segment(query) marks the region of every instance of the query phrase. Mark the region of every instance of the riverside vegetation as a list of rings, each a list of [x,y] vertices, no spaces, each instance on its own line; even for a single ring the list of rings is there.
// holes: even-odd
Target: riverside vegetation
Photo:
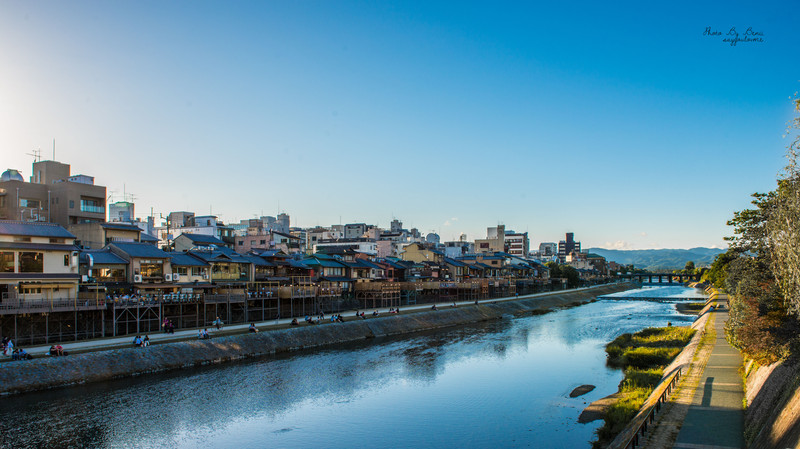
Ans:
[[[712,265],[703,275],[703,279],[729,294],[729,319],[725,327],[726,339],[743,353],[747,368],[743,372],[746,384],[745,441],[748,447],[789,447],[800,443],[800,425],[794,425],[794,418],[800,410],[800,404],[794,394],[800,379],[800,267],[800,188],[800,165],[797,160],[800,150],[800,97],[794,96],[795,115],[786,134],[791,139],[787,149],[788,163],[777,179],[777,188],[767,193],[754,193],[752,203],[756,208],[735,212],[727,224],[733,227],[734,235],[725,239],[729,241],[729,250],[717,256]]]
[[[672,326],[661,328],[648,328],[633,334],[622,334],[606,346],[609,366],[623,368],[625,376],[619,385],[616,402],[609,407],[604,418],[604,425],[597,430],[598,440],[592,444],[594,448],[605,447],[631,420],[638,412],[650,394],[658,384],[663,375],[663,370],[682,350],[696,332],[690,328]]]

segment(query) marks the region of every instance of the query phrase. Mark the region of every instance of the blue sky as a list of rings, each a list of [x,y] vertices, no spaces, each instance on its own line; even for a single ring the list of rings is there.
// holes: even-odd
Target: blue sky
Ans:
[[[424,232],[436,231],[449,240],[465,232],[469,239],[485,237],[485,228],[502,223],[516,231],[528,231],[533,244],[561,239],[570,231],[585,245],[627,249],[722,246],[733,211],[748,207],[751,192],[773,190],[787,142],[782,136],[793,113],[790,99],[800,86],[800,36],[792,19],[793,3],[718,2],[701,5],[690,2],[641,3],[553,2],[282,2],[0,2],[0,168],[15,168],[30,176],[31,150],[39,148],[48,160],[56,138],[56,160],[72,164],[73,172],[92,175],[120,200],[123,189],[136,195],[137,216],[181,210],[218,214],[226,222],[285,211],[297,226],[363,222],[387,226],[394,216]],[[706,26],[726,34],[733,26],[743,35],[747,27],[764,34],[764,42],[729,45],[718,36],[703,36]]]

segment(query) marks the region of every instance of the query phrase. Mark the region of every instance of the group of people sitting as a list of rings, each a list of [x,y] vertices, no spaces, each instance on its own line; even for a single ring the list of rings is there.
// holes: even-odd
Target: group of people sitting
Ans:
[[[399,308],[390,308],[389,313],[400,313]]]
[[[23,349],[19,347],[15,349],[14,349],[11,356],[12,360],[31,360],[32,356],[29,354]]]
[[[52,345],[49,350],[48,355],[53,356],[64,356],[68,355],[68,351],[64,351],[63,347],[59,344],[55,345]]]
[[[137,335],[136,336],[133,341],[133,346],[136,347],[146,347],[150,345],[150,340],[148,335],[145,335],[144,339],[141,336]]]
[[[201,340],[210,339],[210,336],[208,332],[207,328],[198,331],[198,339]]]

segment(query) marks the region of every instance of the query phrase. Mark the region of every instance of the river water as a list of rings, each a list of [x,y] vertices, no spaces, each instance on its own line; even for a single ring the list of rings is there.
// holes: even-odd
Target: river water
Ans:
[[[0,433],[3,447],[24,448],[203,448],[460,448],[509,447],[588,448],[600,421],[578,425],[577,417],[588,403],[615,392],[623,373],[605,366],[604,345],[618,335],[651,326],[689,325],[695,317],[676,313],[674,303],[621,300],[604,300],[539,316],[510,319],[393,339],[382,339],[276,357],[0,398]],[[573,388],[587,383],[598,387],[582,397],[568,398]]]

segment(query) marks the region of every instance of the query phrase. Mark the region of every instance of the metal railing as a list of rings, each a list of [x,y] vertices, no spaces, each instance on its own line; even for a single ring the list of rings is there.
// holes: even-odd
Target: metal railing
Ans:
[[[629,449],[638,447],[640,443],[640,438],[643,438],[650,424],[654,423],[656,415],[660,410],[663,403],[667,402],[671,393],[681,378],[682,372],[682,368],[678,368],[671,376],[668,381],[662,382],[650,396],[648,402],[657,395],[657,399],[649,404],[646,402],[642,410],[637,414],[629,425],[615,440],[623,442],[623,444],[616,446],[608,446],[624,449]]]

